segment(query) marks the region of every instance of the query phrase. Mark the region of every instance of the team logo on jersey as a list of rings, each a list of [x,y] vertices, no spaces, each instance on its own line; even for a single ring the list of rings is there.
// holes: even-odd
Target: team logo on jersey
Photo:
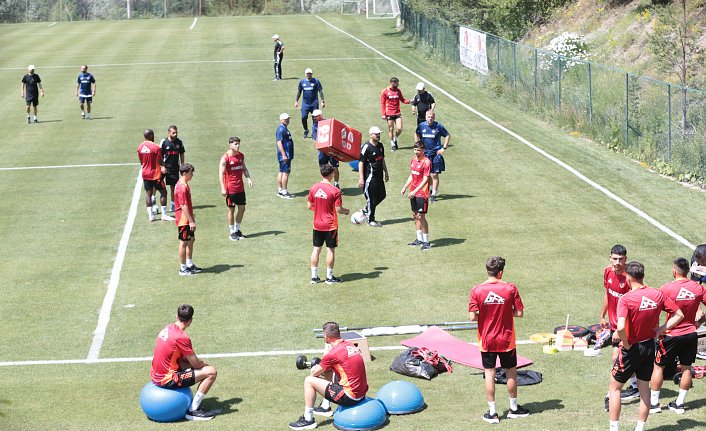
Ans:
[[[657,303],[654,301],[644,296],[643,295],[639,309],[640,311],[647,310],[652,310],[657,308]]]
[[[325,199],[328,197],[324,190],[320,188],[321,189],[318,189],[314,196],[316,198],[321,198]]]
[[[348,356],[349,357],[357,355],[360,355],[360,351],[358,347],[354,345],[350,346],[346,346],[347,350]]]
[[[504,304],[505,302],[504,298],[497,294],[492,291],[490,291],[486,297],[485,301],[484,299],[484,304]]]
[[[676,298],[676,300],[692,300],[696,299],[696,298],[695,294],[688,290],[682,287],[679,292]]]
[[[169,333],[167,326],[160,331],[158,338],[162,339],[163,341],[167,341],[169,337],[168,336],[168,331]]]
[[[141,150],[139,151],[144,154],[149,154],[151,151],[147,146],[143,146]]]

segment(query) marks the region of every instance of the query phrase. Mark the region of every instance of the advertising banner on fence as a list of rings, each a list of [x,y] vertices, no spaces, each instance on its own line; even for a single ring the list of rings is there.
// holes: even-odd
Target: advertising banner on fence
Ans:
[[[459,35],[460,41],[460,61],[465,66],[486,75],[488,74],[488,67],[486,45],[486,37],[485,33],[478,32],[464,27],[460,27]]]

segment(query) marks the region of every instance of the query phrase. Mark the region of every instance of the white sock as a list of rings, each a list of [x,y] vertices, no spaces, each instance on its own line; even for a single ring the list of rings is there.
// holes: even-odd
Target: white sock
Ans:
[[[422,231],[423,230],[418,230],[416,231],[417,239],[418,241],[422,241],[423,240]]]
[[[27,119],[30,119],[30,114],[27,114]]]
[[[659,404],[659,399],[660,393],[659,389],[658,391],[651,390],[650,393],[650,399],[651,405],[653,405],[654,406]]]
[[[432,189],[431,194],[432,196],[436,196],[437,192],[437,191]]]
[[[305,408],[304,416],[305,420],[309,421],[313,420],[313,408]]]
[[[240,225],[241,224],[237,223],[235,225],[235,231],[239,231],[240,229]]]
[[[427,234],[422,234],[422,241],[426,243],[429,242],[429,235]]]
[[[186,262],[187,267],[195,266],[194,265],[192,259],[187,259]]]
[[[330,402],[329,400],[324,398],[321,403],[320,407],[323,409],[329,409],[330,407]]]
[[[187,267],[187,265],[185,264],[180,264],[180,268],[181,270],[185,270]]]
[[[676,404],[679,405],[683,405],[685,401],[685,399],[688,393],[688,390],[680,389],[679,392],[678,396],[676,400]]]
[[[513,410],[517,410],[518,405],[517,404],[517,398],[510,398],[510,409]]]
[[[327,277],[328,279],[333,278],[334,274],[333,276],[333,268],[327,268]]]
[[[37,116],[35,114],[33,118],[35,119],[33,120],[37,120]]]
[[[634,376],[632,376],[629,380],[630,384],[632,388],[637,388],[637,378]]]
[[[488,404],[489,408],[489,413],[491,416],[495,414],[496,414],[496,405],[495,401],[490,402],[489,400]]]
[[[87,113],[87,117],[90,118],[91,117],[90,113]]]
[[[162,212],[160,213],[164,214],[162,215],[167,214],[167,207],[165,206],[161,206],[161,210]]]
[[[235,225],[229,225],[229,229],[230,233],[234,233],[235,231]]]
[[[637,421],[636,424],[634,431],[643,431],[645,427],[646,422]]]
[[[612,431],[619,431],[619,421],[609,421],[609,430]]]
[[[283,189],[280,187],[278,187],[278,193],[282,193]]]
[[[82,116],[85,116],[85,112],[83,110],[82,112]]]
[[[311,278],[317,278],[318,276],[318,272],[317,267],[311,267]]]
[[[190,409],[191,411],[195,411],[199,409],[201,402],[205,396],[206,395],[197,390],[193,397],[193,398]]]
[[[287,189],[285,188],[283,188],[282,191],[283,194],[287,194],[289,193]]]
[[[149,217],[152,218],[154,215],[152,209],[152,207],[147,207],[146,209]]]

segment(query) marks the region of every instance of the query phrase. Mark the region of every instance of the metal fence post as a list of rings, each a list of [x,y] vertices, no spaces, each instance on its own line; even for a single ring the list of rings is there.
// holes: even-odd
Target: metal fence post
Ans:
[[[587,63],[588,83],[588,107],[589,121],[589,125],[592,125],[592,82],[591,67],[591,63],[589,62]]]
[[[562,78],[562,58],[559,56],[557,56],[557,66],[558,64],[557,71],[557,83],[558,87],[557,98],[557,108],[560,109],[561,107],[561,98],[562,88],[561,84]]]
[[[671,84],[667,84],[668,99],[667,120],[668,141],[667,156],[668,161],[671,161],[672,139],[671,122],[672,124],[671,113]]]
[[[537,99],[537,91],[538,75],[537,77],[538,71],[538,51],[536,47],[534,50],[534,101],[536,105]]]
[[[516,89],[517,75],[517,69],[516,48],[516,44],[514,41],[512,46],[513,48],[513,89]]]
[[[629,139],[629,74],[625,72],[625,125],[624,144],[626,149],[628,147]]]

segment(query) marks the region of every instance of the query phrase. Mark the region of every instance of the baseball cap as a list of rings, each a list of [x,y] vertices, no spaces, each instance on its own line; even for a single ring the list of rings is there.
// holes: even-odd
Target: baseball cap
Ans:
[[[376,126],[371,126],[369,130],[369,134],[380,134],[381,132],[381,130]]]
[[[28,68],[28,70],[35,70],[35,66],[33,65],[29,65]]]
[[[307,68],[306,70],[305,68],[305,74],[313,73],[312,69],[311,68]]]
[[[424,90],[425,88],[425,86],[423,82],[419,82],[416,87],[417,90]]]
[[[280,38],[281,37],[277,34],[275,34],[272,36],[272,40],[273,39],[275,40]]]
[[[315,117],[321,115],[322,115],[322,111],[320,109],[316,109],[312,112],[312,116]]]
[[[280,114],[279,118],[280,120],[284,120],[290,118],[289,114],[285,113],[281,113],[283,114]]]

